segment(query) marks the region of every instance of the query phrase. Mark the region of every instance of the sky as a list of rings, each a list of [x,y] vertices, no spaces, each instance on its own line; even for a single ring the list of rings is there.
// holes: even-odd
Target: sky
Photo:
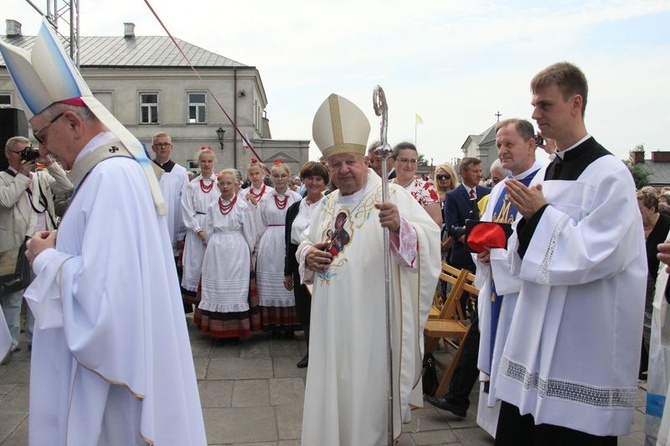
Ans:
[[[223,1],[219,0],[193,0],[186,2],[148,0],[80,0],[80,35],[85,36],[122,35],[124,22],[134,22],[136,35],[166,35],[147,5],[148,1],[172,35],[213,52],[259,69],[268,100],[267,114],[273,139],[311,140],[311,127],[314,113],[330,93],[337,93],[356,103],[367,115],[371,125],[370,142],[379,138],[380,119],[374,113],[371,96],[376,84],[383,87],[389,107],[388,141],[392,145],[402,141],[415,142],[420,153],[437,164],[463,157],[462,146],[469,135],[481,133],[497,121],[497,117],[531,119],[529,83],[534,74],[554,62],[569,61],[582,68],[590,84],[585,120],[588,132],[619,158],[627,159],[630,150],[643,143],[649,159],[651,150],[670,150],[670,0],[566,0],[562,1],[480,0],[455,1],[437,0],[288,0],[281,2],[270,0]],[[39,14],[24,0],[0,0],[0,15],[21,22],[24,35],[36,35],[40,21]],[[319,152],[313,141],[310,146],[310,159],[318,159]],[[44,12],[48,0],[32,0]],[[416,125],[416,113],[424,123]]]

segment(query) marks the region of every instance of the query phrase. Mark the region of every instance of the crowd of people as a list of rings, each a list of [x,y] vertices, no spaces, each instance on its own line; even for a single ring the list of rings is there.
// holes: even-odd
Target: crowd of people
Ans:
[[[583,120],[588,94],[587,78],[574,64],[557,63],[536,74],[531,83],[534,125],[523,119],[507,119],[496,126],[498,157],[485,181],[480,159],[466,156],[458,165],[438,164],[427,178],[417,174],[419,152],[412,142],[398,142],[388,158],[377,151],[386,141],[367,144],[371,127],[363,111],[341,95],[331,94],[315,112],[312,137],[324,156],[292,173],[286,163],[251,159],[244,172],[228,167],[217,171],[217,154],[207,146],[197,152],[199,170],[193,177],[171,159],[173,143],[167,132],[155,133],[151,143],[152,156],[95,98],[63,51],[53,51],[59,63],[55,74],[15,56],[10,45],[1,44],[12,78],[29,72],[30,83],[17,82],[38,148],[26,137],[11,137],[4,150],[10,167],[0,174],[0,265],[19,281],[3,288],[1,303],[8,329],[0,323],[0,344],[5,364],[18,347],[21,300],[28,302],[26,332],[32,353],[30,408],[30,444],[110,444],[205,445],[206,438],[184,313],[194,312],[192,321],[210,338],[234,342],[260,331],[288,340],[302,329],[309,351],[296,365],[307,370],[302,430],[303,445],[381,445],[398,438],[412,411],[426,402],[460,417],[466,416],[473,387],[481,381],[477,420],[499,445],[613,445],[631,430],[638,379],[649,379],[647,442],[666,444],[670,421],[663,416],[670,371],[665,340],[668,272],[661,264],[670,264],[669,192],[647,187],[637,190],[627,168],[588,133]],[[442,262],[475,273],[478,296],[465,295],[460,305],[471,322],[446,395],[422,395],[423,330],[434,295],[447,295],[437,278]],[[45,28],[37,39],[50,48],[60,48],[53,32]],[[546,166],[534,158],[538,145],[552,154]],[[493,228],[470,238],[471,228],[488,223]],[[65,198],[69,204],[59,211],[55,203]]]

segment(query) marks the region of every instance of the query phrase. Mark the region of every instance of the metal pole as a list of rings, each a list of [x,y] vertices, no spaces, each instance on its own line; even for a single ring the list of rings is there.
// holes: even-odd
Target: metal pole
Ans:
[[[391,327],[391,301],[390,278],[391,267],[389,229],[384,227],[383,232],[384,258],[384,278],[386,321],[387,360],[388,380],[388,387],[387,426],[388,430],[387,445],[392,446],[394,441],[393,393],[393,380],[394,376],[393,369],[392,334]],[[380,144],[376,150],[376,154],[381,157],[382,169],[382,202],[388,201],[389,193],[387,165],[387,159],[391,154],[391,149],[387,141],[388,115],[388,107],[383,89],[379,85],[374,89],[373,96],[373,104],[376,115],[382,117],[380,133]]]

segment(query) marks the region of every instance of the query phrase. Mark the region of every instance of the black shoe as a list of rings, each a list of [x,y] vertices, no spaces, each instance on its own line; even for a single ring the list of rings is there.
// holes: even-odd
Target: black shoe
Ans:
[[[439,398],[434,397],[425,395],[424,400],[436,407],[446,411],[450,412],[458,417],[465,418],[466,416],[467,409],[457,406],[447,401],[445,397]]]
[[[297,364],[297,368],[306,368],[308,365],[308,354],[306,354]]]

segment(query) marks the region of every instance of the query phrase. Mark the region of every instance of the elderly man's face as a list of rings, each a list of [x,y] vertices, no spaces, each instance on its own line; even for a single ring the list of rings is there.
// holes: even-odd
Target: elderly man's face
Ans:
[[[375,151],[373,151],[368,154],[369,160],[369,164],[370,168],[374,170],[377,174],[377,175],[381,176],[382,174],[381,169],[382,171],[382,161],[381,156],[377,155]]]
[[[74,112],[70,111],[57,114],[54,118],[49,118],[45,112],[34,116],[29,121],[30,125],[34,132],[42,142],[39,145],[40,156],[44,158],[48,155],[52,155],[55,159],[59,161],[63,168],[67,170],[71,169],[76,157],[81,149],[78,151],[73,140],[75,127],[81,125],[80,120]]]
[[[368,170],[367,166],[368,162],[367,157],[358,154],[350,153],[343,153],[334,155],[328,158],[328,164],[330,168],[333,182],[338,188],[342,195],[350,195],[362,189],[366,183],[368,174]]]
[[[19,153],[20,152],[31,144],[23,142],[16,142],[11,150],[5,150],[5,154],[8,161],[9,166],[18,171],[24,161]],[[25,163],[31,165],[31,171],[33,168],[36,160],[32,160]]]

